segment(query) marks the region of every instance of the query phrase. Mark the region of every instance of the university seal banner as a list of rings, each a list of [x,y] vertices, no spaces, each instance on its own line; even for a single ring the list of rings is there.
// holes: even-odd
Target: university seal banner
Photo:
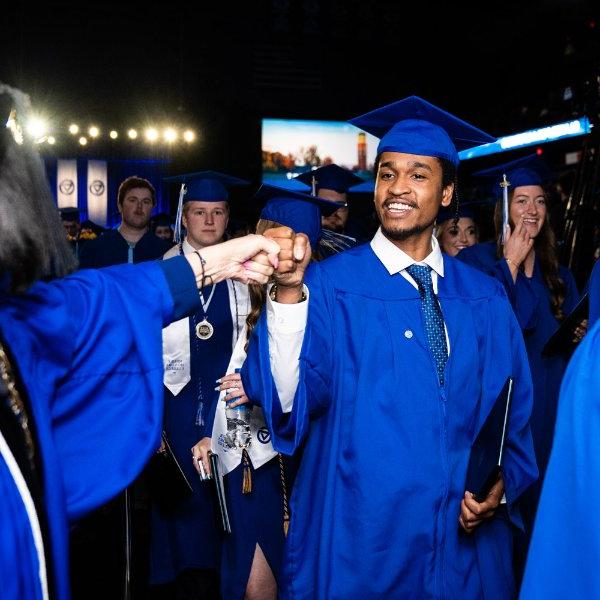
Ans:
[[[99,160],[89,160],[87,174],[87,198],[88,218],[95,223],[102,226],[106,226],[107,220],[107,214],[108,196],[107,189],[108,185],[107,178],[107,162]]]
[[[57,177],[56,181],[57,191],[56,195],[58,208],[74,207],[78,206],[77,168],[77,160],[57,160]]]

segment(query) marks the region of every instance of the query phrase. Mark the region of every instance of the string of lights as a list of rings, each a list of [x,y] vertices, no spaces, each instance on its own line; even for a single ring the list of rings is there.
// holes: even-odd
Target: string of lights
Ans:
[[[115,128],[103,128],[96,125],[89,125],[86,129],[75,122],[71,123],[67,126],[52,126],[50,122],[40,117],[33,117],[26,123],[26,132],[36,143],[41,144],[45,143],[53,146],[64,136],[76,137],[80,145],[85,146],[89,143],[107,136],[113,141],[117,141],[122,137],[131,141],[139,140],[151,144],[161,144],[171,145],[181,141],[187,144],[195,143],[197,136],[195,131],[190,128],[178,128],[174,126],[166,126],[162,127],[152,125],[139,128],[132,127],[121,131]]]

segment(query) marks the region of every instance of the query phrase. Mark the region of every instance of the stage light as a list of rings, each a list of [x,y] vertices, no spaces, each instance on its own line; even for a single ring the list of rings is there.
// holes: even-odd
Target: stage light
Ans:
[[[27,131],[30,136],[36,140],[38,140],[46,135],[48,129],[47,125],[41,118],[37,117],[32,117],[28,122],[27,127]]]
[[[472,148],[459,152],[459,159],[465,160],[482,156],[554,141],[560,139],[590,134],[592,126],[588,117],[585,116],[578,119],[520,133],[499,138],[497,141]]]
[[[82,136],[79,139],[79,144],[83,146],[85,146],[86,145],[88,141],[86,137]]]
[[[167,128],[163,133],[164,140],[168,143],[172,143],[176,141],[177,137],[177,132],[172,128]]]
[[[127,134],[130,139],[136,139],[138,136],[138,132],[134,129],[129,129]]]
[[[50,145],[54,145],[56,142],[56,140],[54,136],[49,136],[47,139],[47,143]]]
[[[154,128],[150,128],[146,129],[145,134],[146,139],[150,142],[154,142],[158,139],[159,135],[158,131]]]
[[[110,138],[113,139],[113,140],[118,138],[118,132],[115,130],[111,130],[109,134]]]
[[[73,123],[74,124],[70,124],[68,130],[70,134],[75,135],[78,133],[79,133],[79,127],[78,125]]]
[[[194,132],[190,130],[186,130],[183,134],[183,138],[186,142],[190,143],[194,141],[195,140],[195,136]]]
[[[539,146],[536,150],[536,154],[539,156],[541,156],[543,153],[543,149],[540,147]]]
[[[98,137],[100,132],[98,127],[94,126],[91,126],[88,131],[90,137],[94,138]]]

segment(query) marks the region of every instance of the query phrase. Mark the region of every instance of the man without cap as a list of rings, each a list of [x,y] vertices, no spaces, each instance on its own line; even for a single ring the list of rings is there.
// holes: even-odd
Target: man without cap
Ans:
[[[119,187],[117,198],[117,206],[122,218],[121,223],[117,229],[106,231],[101,237],[86,244],[81,253],[80,260],[80,268],[96,268],[125,263],[137,263],[160,258],[170,247],[169,243],[156,237],[149,229],[151,213],[156,204],[156,193],[153,185],[147,180],[133,175],[124,180]]]

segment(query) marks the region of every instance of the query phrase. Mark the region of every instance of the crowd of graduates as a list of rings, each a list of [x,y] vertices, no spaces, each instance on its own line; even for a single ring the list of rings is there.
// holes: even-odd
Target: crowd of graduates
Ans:
[[[0,202],[0,228],[13,233],[11,257],[0,253],[3,404],[2,429],[3,559],[19,548],[0,573],[8,598],[115,598],[192,599],[515,598],[595,597],[600,588],[594,574],[600,523],[585,507],[598,486],[595,444],[600,365],[600,268],[597,262],[582,290],[558,257],[561,233],[551,226],[553,174],[537,155],[497,164],[472,176],[488,184],[495,205],[493,223],[482,223],[481,203],[457,194],[458,151],[495,140],[492,136],[414,95],[350,121],[379,138],[372,194],[351,195],[360,179],[334,163],[303,174],[304,192],[263,184],[250,200],[261,209],[257,225],[233,226],[230,189],[250,183],[226,173],[201,171],[171,177],[180,187],[177,215],[152,215],[156,202],[153,184],[135,175],[120,183],[117,200],[122,223],[110,231],[80,221],[77,209],[55,210],[37,155],[8,128],[3,133]],[[466,481],[472,447],[510,377],[513,387],[500,473],[481,497]],[[53,237],[24,243],[6,209],[24,197]],[[188,488],[182,493],[156,481],[156,458],[167,453],[174,459]],[[374,225],[355,222],[353,202],[372,204]],[[27,111],[20,92],[5,88],[2,107]],[[222,480],[228,524],[224,529],[215,491]],[[549,353],[548,342],[563,332],[563,345]]]

